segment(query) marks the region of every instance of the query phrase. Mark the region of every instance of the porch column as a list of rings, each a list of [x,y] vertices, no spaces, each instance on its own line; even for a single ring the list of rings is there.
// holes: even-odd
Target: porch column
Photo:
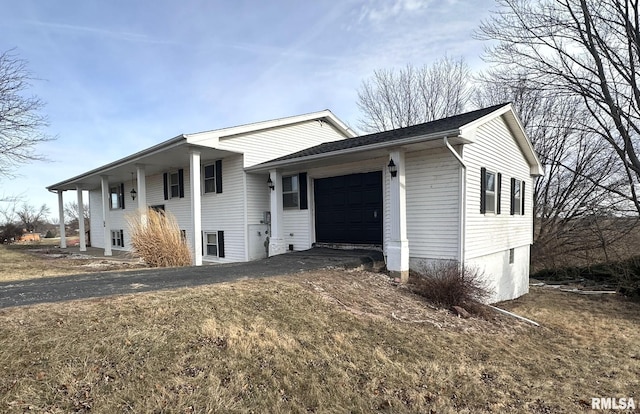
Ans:
[[[138,206],[139,214],[141,214],[141,221],[146,227],[147,217],[147,212],[146,189],[146,182],[145,165],[136,165],[137,179],[137,188]]]
[[[273,170],[269,172],[271,180],[274,186],[274,190],[270,190],[270,206],[271,220],[269,240],[269,256],[273,256],[285,253],[286,251],[286,247],[283,232],[283,217],[282,174],[277,170]]]
[[[77,195],[78,211],[79,240],[79,248],[81,252],[86,252],[86,236],[85,231],[84,212],[83,195],[81,186],[76,186]]]
[[[407,239],[406,226],[406,189],[405,166],[405,155],[403,151],[391,151],[389,160],[393,160],[397,168],[397,173],[395,177],[390,176],[390,240],[387,249],[387,266],[393,277],[399,277],[403,283],[408,282],[409,266],[409,244]]]
[[[59,225],[60,239],[60,248],[67,248],[66,241],[65,227],[64,214],[63,191],[64,190],[57,190],[58,198]]]
[[[111,236],[110,215],[110,193],[108,177],[103,175],[101,178],[102,202],[103,220],[103,232],[104,252],[104,256],[112,256]]]
[[[193,223],[193,234],[192,238],[193,254],[193,264],[197,266],[202,265],[203,254],[202,249],[202,222],[201,199],[201,189],[200,156],[200,152],[195,150],[190,150],[190,170],[191,212]]]

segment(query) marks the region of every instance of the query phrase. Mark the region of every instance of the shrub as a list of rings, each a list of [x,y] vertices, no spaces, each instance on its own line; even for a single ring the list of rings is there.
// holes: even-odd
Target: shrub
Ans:
[[[418,294],[437,305],[448,308],[455,306],[461,306],[471,311],[476,311],[481,307],[477,304],[490,298],[493,292],[488,286],[481,272],[476,268],[461,265],[455,261],[443,261],[425,265],[410,277],[409,284],[414,293]]]
[[[54,235],[52,231],[51,230],[47,230],[46,235],[45,233],[45,238],[54,238]]]
[[[167,212],[148,209],[144,218],[141,214],[127,216],[127,220],[131,233],[131,242],[133,254],[143,259],[145,263],[151,267],[171,267],[191,265],[192,259],[188,244],[182,234],[175,218],[171,213]]]

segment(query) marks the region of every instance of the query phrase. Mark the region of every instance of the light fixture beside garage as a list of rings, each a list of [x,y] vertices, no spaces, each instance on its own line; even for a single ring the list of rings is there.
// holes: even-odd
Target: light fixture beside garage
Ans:
[[[393,159],[390,159],[388,166],[389,171],[392,178],[397,176],[397,167],[394,162]]]
[[[274,190],[275,187],[273,181],[272,182],[270,175],[267,181],[268,187],[272,190]]]

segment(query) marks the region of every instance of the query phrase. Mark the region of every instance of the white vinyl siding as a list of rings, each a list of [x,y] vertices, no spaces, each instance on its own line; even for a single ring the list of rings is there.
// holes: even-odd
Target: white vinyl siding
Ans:
[[[294,250],[305,250],[311,248],[310,235],[309,226],[310,228],[309,215],[309,210],[303,210],[292,209],[283,211],[283,229],[285,244],[288,251],[290,243],[294,246]]]
[[[202,197],[202,232],[224,231],[224,247],[225,257],[216,260],[223,262],[237,262],[246,260],[245,234],[247,230],[245,229],[244,194],[242,155],[234,155],[222,159],[222,168],[223,192],[211,197]],[[212,161],[203,161],[203,164],[208,164]],[[185,181],[187,175],[185,169]],[[266,178],[264,186],[266,187]]]
[[[460,167],[458,161],[445,148],[434,148],[436,149],[406,153],[406,194],[407,216],[407,235],[411,258],[438,259],[457,259],[459,247],[459,229],[460,217],[459,213],[460,189]]]
[[[308,148],[321,143],[343,139],[346,137],[327,122],[321,122],[313,120],[287,126],[274,128],[257,132],[230,137],[221,138],[216,148],[244,153],[244,168],[248,167]]]
[[[467,165],[467,192],[465,254],[466,259],[484,256],[522,246],[529,246],[532,242],[532,199],[533,187],[529,166],[503,119],[499,117],[479,127],[475,135],[476,142],[464,146],[464,159]],[[480,181],[482,168],[502,175],[501,200],[501,215],[480,213]],[[510,176],[525,182],[525,215],[508,215],[510,207]]]

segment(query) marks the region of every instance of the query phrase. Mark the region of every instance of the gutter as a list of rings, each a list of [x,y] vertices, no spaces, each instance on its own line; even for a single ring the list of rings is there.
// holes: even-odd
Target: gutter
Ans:
[[[465,260],[465,237],[466,231],[465,227],[466,221],[466,189],[467,167],[463,159],[451,145],[448,140],[447,135],[443,139],[444,145],[455,158],[461,166],[462,172],[461,192],[459,204],[460,217],[459,242],[459,264],[464,266]]]

